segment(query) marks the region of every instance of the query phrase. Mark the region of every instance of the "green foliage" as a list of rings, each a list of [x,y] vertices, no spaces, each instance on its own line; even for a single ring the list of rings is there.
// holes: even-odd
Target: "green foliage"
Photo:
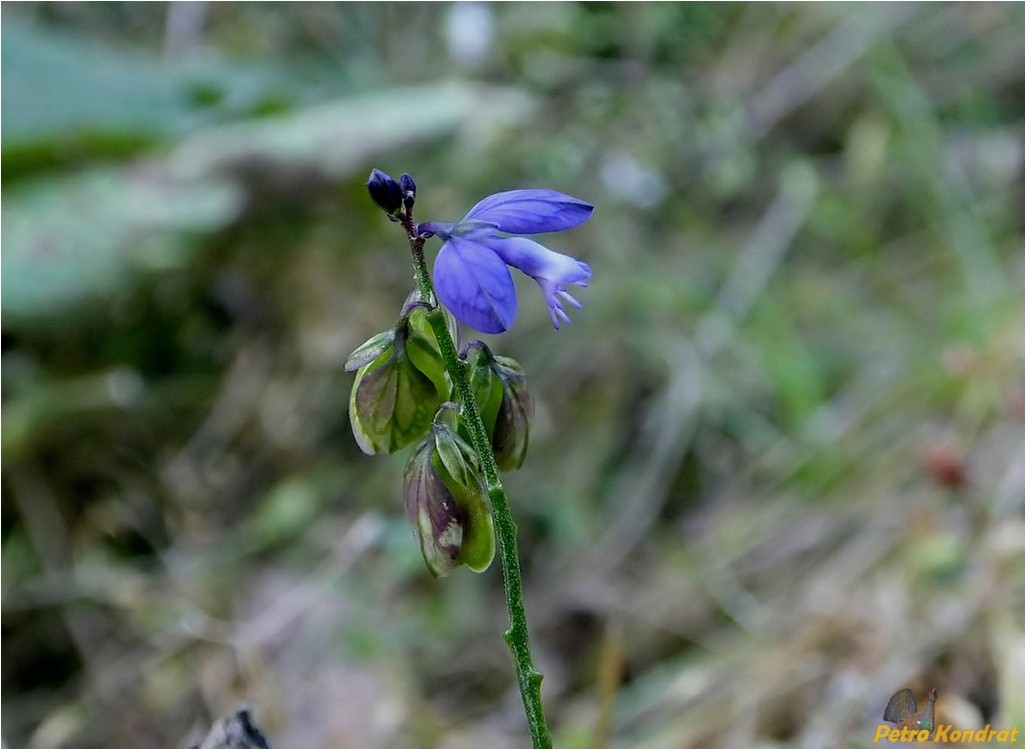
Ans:
[[[251,116],[266,110],[268,102],[294,99],[298,83],[259,65],[231,65],[220,59],[160,60],[148,54],[90,40],[83,35],[30,22],[18,13],[5,13],[2,36],[3,94],[3,158],[6,181],[46,168],[60,168],[65,161],[123,157],[227,119]]]
[[[198,106],[180,92],[188,75],[158,61],[53,36],[14,17],[5,27],[4,68],[4,161],[7,182],[43,167],[30,165],[33,153],[52,152],[62,160],[114,155],[180,136],[175,146],[142,162],[120,167],[90,167],[65,175],[38,177],[5,187],[4,227],[5,271],[2,299],[8,327],[60,315],[84,303],[98,303],[137,281],[141,271],[188,268],[196,246],[240,219],[259,200],[259,190],[290,191],[300,182],[334,183],[361,171],[369,158],[398,148],[428,142],[457,128],[486,100],[491,118],[519,118],[530,104],[522,95],[449,81],[419,88],[397,88],[304,106],[254,119],[249,107],[212,112],[209,105]],[[229,76],[212,65],[204,101],[221,86],[253,97],[261,68],[243,68]],[[87,143],[111,143],[123,137],[127,146],[110,154],[90,151]],[[410,129],[402,115],[416,102],[418,127]]]
[[[142,272],[161,271],[186,265],[195,246],[192,237],[222,228],[238,215],[241,201],[237,191],[222,181],[172,179],[168,175],[140,170],[99,168],[59,179],[43,178],[4,189],[3,243],[5,248],[2,308],[8,327],[44,317],[65,314],[78,303],[95,302],[113,294]]]

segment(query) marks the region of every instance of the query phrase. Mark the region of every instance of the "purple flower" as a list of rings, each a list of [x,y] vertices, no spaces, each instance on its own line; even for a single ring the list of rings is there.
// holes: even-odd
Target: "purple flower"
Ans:
[[[502,333],[513,324],[517,307],[515,288],[508,266],[515,267],[535,280],[541,288],[550,310],[550,319],[556,329],[570,320],[563,305],[568,302],[579,309],[580,303],[566,290],[569,285],[586,287],[592,272],[587,264],[551,250],[527,238],[504,236],[555,232],[575,227],[588,219],[593,209],[592,205],[568,195],[545,189],[527,189],[496,193],[482,200],[457,224],[424,222],[417,229],[422,236],[438,235],[445,240],[434,265],[434,283],[439,299],[462,322],[483,333]]]

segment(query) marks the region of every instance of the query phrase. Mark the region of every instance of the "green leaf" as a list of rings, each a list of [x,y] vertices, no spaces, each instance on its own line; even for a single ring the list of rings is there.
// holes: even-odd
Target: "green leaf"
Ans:
[[[231,170],[256,165],[273,173],[278,169],[305,169],[331,182],[366,169],[370,160],[399,148],[423,144],[452,131],[474,117],[521,119],[531,112],[531,102],[521,94],[509,90],[489,89],[456,82],[444,82],[420,87],[396,88],[310,106],[284,115],[240,122],[207,129],[188,139],[170,158],[176,168],[187,173]],[[410,127],[410,102],[416,102],[416,127]]]
[[[16,322],[21,319],[55,314],[70,304],[109,293],[123,285],[130,274],[177,266],[186,261],[194,245],[187,236],[223,227],[239,213],[241,195],[226,182],[183,180],[143,170],[95,169],[57,181],[39,180],[5,189],[2,211],[2,238],[4,257],[2,284],[2,311]]]
[[[18,13],[4,13],[0,51],[2,57],[3,159],[6,179],[55,164],[70,154],[80,159],[88,154],[121,155],[186,134],[226,118],[257,113],[269,102],[294,102],[298,84],[270,65],[235,65],[210,54],[166,59],[107,41],[101,44],[85,38],[84,34],[59,29],[41,22],[31,22]]]
[[[135,281],[141,271],[170,269],[189,263],[201,236],[223,229],[238,218],[251,196],[264,182],[251,179],[255,168],[262,174],[310,175],[309,183],[330,185],[363,170],[373,157],[447,134],[483,110],[488,117],[523,116],[529,111],[523,96],[456,83],[449,83],[383,92],[325,103],[277,116],[202,128],[165,155],[128,167],[95,168],[71,175],[15,183],[4,188],[2,239],[3,247],[2,308],[6,327],[59,318],[69,307],[102,299]],[[435,368],[418,359],[440,391],[446,391]],[[408,126],[407,115],[410,101],[418,101],[416,129]],[[8,159],[8,117],[3,118],[5,167]],[[8,70],[4,68],[4,104],[8,104]],[[145,96],[131,105],[142,111]],[[13,104],[5,108],[5,115],[17,111]],[[91,101],[104,100],[104,95],[93,94]]]

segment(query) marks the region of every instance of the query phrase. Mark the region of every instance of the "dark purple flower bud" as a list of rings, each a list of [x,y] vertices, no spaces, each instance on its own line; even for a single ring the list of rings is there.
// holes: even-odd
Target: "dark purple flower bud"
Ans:
[[[403,203],[408,210],[414,205],[416,196],[416,185],[414,179],[407,173],[403,173],[400,179],[400,186],[403,198]]]
[[[373,169],[367,182],[367,187],[373,202],[390,215],[396,214],[403,207],[403,192],[401,187],[391,176],[377,169]]]

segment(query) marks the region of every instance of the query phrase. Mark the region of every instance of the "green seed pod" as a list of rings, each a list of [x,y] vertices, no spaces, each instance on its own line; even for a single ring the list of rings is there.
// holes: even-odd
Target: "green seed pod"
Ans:
[[[422,327],[424,331],[434,333],[426,319],[426,312],[432,308],[432,304],[423,298],[419,290],[415,288],[408,296],[404,304],[403,313],[411,316],[417,326]],[[437,305],[437,309],[441,312],[453,342],[458,344],[458,323],[452,313],[445,306]],[[411,313],[418,307],[422,308],[424,314],[419,316]]]
[[[432,434],[419,445],[407,463],[404,486],[406,510],[429,571],[436,576],[444,576],[455,567],[465,565],[478,573],[486,570],[494,558],[495,544],[493,523],[476,456],[473,451],[440,416],[436,416]]]
[[[432,380],[443,401],[448,398],[451,388],[446,372],[445,364],[436,338],[426,317],[428,309],[424,303],[408,303],[403,309],[407,311],[408,328],[407,353],[418,369]]]
[[[482,421],[489,436],[493,434],[502,399],[502,384],[495,374],[491,365],[494,359],[489,349],[483,342],[475,341],[470,344],[466,353],[466,357],[469,368],[470,383]]]
[[[433,416],[441,403],[448,397],[450,388],[442,358],[436,341],[424,319],[425,312],[422,304],[418,303],[404,313],[393,330],[377,334],[351,354],[346,363],[346,369],[359,368],[351,391],[349,413],[354,436],[361,449],[369,455],[382,453],[389,454],[406,447],[422,437],[429,431]]]
[[[500,469],[506,471],[520,468],[526,455],[531,423],[533,419],[533,400],[530,395],[523,369],[514,359],[493,355],[485,343],[476,340],[468,345],[466,355],[471,375],[471,384],[484,425],[490,437],[497,464]]]
[[[496,356],[492,368],[501,384],[502,396],[492,435],[492,445],[498,467],[503,470],[520,469],[526,456],[530,430],[534,412],[534,406],[523,370],[517,362],[509,358]]]
[[[472,447],[459,437],[456,430],[444,421],[446,414],[455,416],[455,409],[445,409],[444,404],[433,424],[435,449],[433,460],[437,472],[452,494],[463,515],[463,538],[457,562],[465,565],[476,572],[482,572],[490,566],[495,553],[495,540],[493,523],[478,459]]]
[[[429,437],[418,446],[408,460],[404,473],[404,498],[407,515],[429,571],[436,577],[444,576],[456,567],[463,539],[463,527],[462,514],[452,494],[439,475],[432,460],[434,452],[434,441]]]

